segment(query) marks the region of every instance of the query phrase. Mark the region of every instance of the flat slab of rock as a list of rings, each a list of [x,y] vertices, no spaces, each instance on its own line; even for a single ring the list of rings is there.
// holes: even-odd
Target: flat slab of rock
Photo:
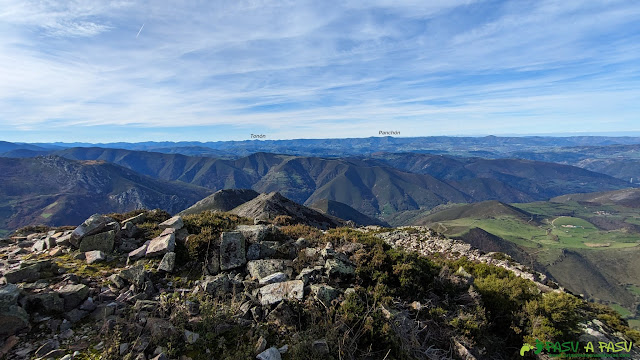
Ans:
[[[144,244],[135,250],[131,251],[128,255],[129,259],[134,261],[139,259],[145,256],[147,251],[148,245],[149,245],[151,241],[146,241]]]
[[[237,232],[225,232],[221,233],[220,246],[220,266],[221,270],[227,270],[237,268],[245,264],[246,263],[245,248],[245,241],[244,237],[241,233],[236,231]]]
[[[259,280],[269,275],[273,274],[277,272],[283,272],[287,269],[287,265],[288,261],[280,259],[265,259],[263,260],[255,260],[247,262],[247,269],[250,274],[252,278]]]
[[[175,216],[159,224],[159,228],[162,229],[172,228],[176,230],[181,229],[184,225],[183,221],[181,216]]]
[[[66,246],[70,245],[71,234],[66,234],[68,235],[64,235],[56,239],[55,241],[57,245]]]
[[[285,299],[294,300],[292,299],[302,300],[304,293],[304,283],[300,280],[294,280],[267,285],[259,289],[258,293],[261,304],[264,305],[275,304]]]
[[[5,273],[4,276],[6,282],[14,284],[21,282],[28,281],[34,281],[40,279],[40,267],[37,265],[31,265],[24,268],[12,270]]]
[[[145,256],[148,257],[152,257],[156,256],[163,255],[169,252],[173,252],[175,248],[175,236],[172,232],[171,234],[157,237],[152,239],[147,248]]]
[[[263,225],[238,225],[236,230],[242,233],[248,243],[256,243],[261,242],[267,238],[267,236],[273,232],[273,228],[271,226]]]
[[[91,251],[85,252],[85,257],[87,264],[92,264],[97,262],[101,262],[106,260],[106,254],[103,252],[99,250],[95,250]]]
[[[80,240],[87,236],[95,234],[100,232],[106,228],[108,224],[114,221],[112,218],[102,215],[98,214],[94,214],[86,220],[72,232],[70,239],[71,244],[77,247],[80,243]]]
[[[109,253],[113,251],[116,236],[116,232],[113,230],[109,231],[84,237],[80,242],[79,251],[86,252],[96,250],[101,251],[105,253]]]
[[[146,221],[146,215],[145,213],[141,213],[141,214],[135,216],[124,220],[125,221],[122,221],[123,226],[127,223],[131,223],[135,225],[143,223]]]
[[[277,272],[262,278],[262,279],[259,280],[259,284],[262,285],[266,285],[276,283],[283,282],[288,280],[288,276],[285,273],[281,272]]]

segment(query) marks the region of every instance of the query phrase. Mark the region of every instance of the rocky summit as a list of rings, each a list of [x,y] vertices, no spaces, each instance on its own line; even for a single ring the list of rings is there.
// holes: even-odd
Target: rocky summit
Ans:
[[[550,352],[535,354],[522,344],[569,342],[604,344],[624,344],[631,359],[640,356],[636,343],[640,335],[613,311],[570,294],[545,276],[500,253],[484,253],[461,241],[449,239],[426,227],[385,228],[377,226],[345,227],[316,216],[303,222],[290,214],[285,223],[273,215],[256,219],[238,216],[249,212],[242,210],[235,214],[209,211],[172,217],[166,212],[140,210],[125,214],[94,215],[75,228],[24,228],[0,243],[0,358],[9,359],[463,359],[549,359]],[[272,202],[286,203],[279,194],[253,197],[273,212]],[[299,207],[295,216],[303,217],[307,211]]]

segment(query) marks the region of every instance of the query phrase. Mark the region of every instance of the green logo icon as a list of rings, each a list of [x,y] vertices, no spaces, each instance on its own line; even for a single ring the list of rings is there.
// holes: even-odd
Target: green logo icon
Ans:
[[[526,344],[526,343],[521,347],[520,351],[520,355],[523,356],[525,355],[525,353],[536,348],[529,344]]]

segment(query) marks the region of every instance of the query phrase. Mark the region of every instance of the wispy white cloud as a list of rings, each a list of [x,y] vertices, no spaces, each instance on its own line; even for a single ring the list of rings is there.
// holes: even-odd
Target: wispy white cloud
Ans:
[[[66,140],[29,137],[34,130],[69,128],[75,141],[91,135],[96,126],[106,126],[129,137],[132,131],[139,131],[139,140],[149,139],[155,128],[174,128],[176,132],[188,127],[216,128],[211,140],[225,139],[225,132],[236,138],[239,129],[261,129],[276,137],[332,136],[329,130],[341,126],[341,136],[371,136],[373,130],[401,127],[407,135],[449,134],[566,132],[578,126],[593,131],[624,130],[636,124],[640,110],[640,69],[636,66],[640,59],[640,4],[624,1],[565,2],[401,1],[342,2],[294,1],[263,2],[257,1],[171,2],[33,1],[0,0],[0,130],[18,140]],[[185,130],[185,138],[194,135]]]

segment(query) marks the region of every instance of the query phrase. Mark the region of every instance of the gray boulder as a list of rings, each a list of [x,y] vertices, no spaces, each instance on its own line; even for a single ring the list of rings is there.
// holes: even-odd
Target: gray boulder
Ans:
[[[29,326],[28,315],[22,307],[17,306],[17,302],[21,291],[15,284],[8,284],[0,288],[0,325],[0,338],[14,334],[18,331]]]
[[[250,274],[252,278],[259,280],[267,276],[277,272],[286,272],[288,262],[290,261],[278,259],[265,259],[263,260],[255,260],[247,262],[247,269]]]
[[[106,228],[108,224],[114,221],[112,218],[102,215],[98,214],[94,214],[86,220],[72,232],[70,239],[71,244],[77,247],[79,246],[80,242],[84,237],[99,233]]]
[[[281,355],[279,351],[276,347],[270,347],[256,356],[256,359],[261,360],[281,360]]]
[[[219,274],[215,276],[207,276],[203,281],[201,285],[202,289],[209,294],[213,296],[224,296],[229,291],[230,287],[230,282],[229,278],[227,274]]]
[[[43,266],[39,261],[38,263],[26,265],[19,269],[10,270],[4,274],[5,281],[8,283],[31,282],[39,279],[41,275],[40,272]]]
[[[16,285],[12,284],[8,284],[0,288],[0,309],[6,308],[12,305],[16,305],[21,291]]]
[[[177,230],[182,228],[184,224],[181,216],[175,216],[159,224],[159,228],[162,229],[172,228],[176,230]]]
[[[341,260],[337,259],[330,259],[326,261],[325,266],[326,274],[333,278],[347,278],[355,275],[355,267]]]
[[[96,250],[101,251],[105,253],[109,253],[113,251],[116,235],[116,231],[111,230],[106,232],[100,233],[94,235],[86,236],[81,240],[79,247],[79,251],[86,252]]]
[[[91,251],[85,252],[85,257],[87,264],[92,264],[97,262],[101,262],[106,260],[106,256],[105,253],[99,250],[95,250]]]
[[[89,292],[89,288],[83,284],[74,284],[70,285],[66,285],[61,288],[57,292],[64,300],[64,307],[65,311],[69,311],[75,308],[83,302],[87,297]]]
[[[163,257],[161,261],[158,266],[158,270],[164,271],[167,272],[172,272],[175,266],[176,258],[176,253],[174,252],[167,252]]]
[[[258,243],[264,241],[268,235],[274,232],[274,227],[266,225],[238,225],[235,231],[239,231],[244,237],[247,242],[252,243]]]
[[[220,266],[221,270],[228,270],[240,267],[246,263],[245,248],[245,242],[244,238],[240,232],[222,232],[220,240]]]
[[[22,302],[25,310],[30,312],[35,311],[47,313],[59,313],[64,311],[64,299],[60,297],[58,293],[52,292],[48,292],[44,293],[38,293],[26,296]]]
[[[139,259],[145,256],[149,245],[151,241],[146,241],[144,244],[135,250],[131,251],[128,255],[128,259],[132,261],[138,260]]]
[[[118,275],[122,278],[128,281],[136,287],[140,288],[144,285],[146,278],[146,272],[143,265],[140,264],[121,271]]]
[[[174,251],[175,247],[175,236],[172,232],[171,234],[157,237],[151,240],[147,248],[145,256],[148,257],[152,257],[166,254],[166,253]]]
[[[274,241],[262,241],[264,242],[250,244],[247,250],[247,260],[257,260],[262,259],[269,258],[273,256],[277,253],[277,248],[278,250],[279,243]]]
[[[271,284],[264,286],[258,290],[259,298],[262,305],[274,304],[286,299],[292,300],[293,299],[302,300],[304,293],[304,283],[300,280],[293,280],[284,282]]]
[[[328,307],[331,303],[331,301],[337,298],[341,295],[341,291],[335,288],[328,285],[322,284],[315,284],[310,286],[311,293],[315,296],[314,297]]]

